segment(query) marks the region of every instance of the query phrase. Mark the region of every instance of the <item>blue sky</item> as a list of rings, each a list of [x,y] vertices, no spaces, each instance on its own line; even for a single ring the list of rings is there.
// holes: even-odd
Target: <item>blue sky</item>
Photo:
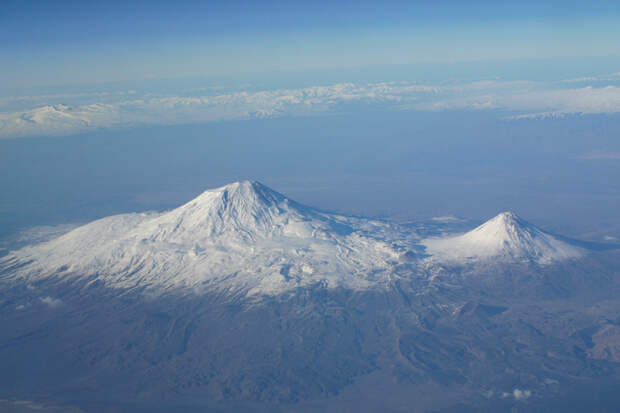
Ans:
[[[71,1],[4,1],[0,14],[0,35],[2,39],[0,76],[6,87],[29,87],[127,81],[153,78],[216,77],[285,71],[300,71],[354,69],[371,66],[480,61],[590,57],[620,57],[620,4],[616,1],[537,1],[503,2],[499,1],[371,2],[364,1],[324,2],[247,1],[207,2],[110,1],[106,2]]]

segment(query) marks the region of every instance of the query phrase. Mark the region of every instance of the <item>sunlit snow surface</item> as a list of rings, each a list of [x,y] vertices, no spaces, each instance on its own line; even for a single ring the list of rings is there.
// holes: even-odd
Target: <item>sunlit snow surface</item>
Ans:
[[[328,214],[299,204],[257,182],[244,181],[207,191],[184,205],[164,213],[125,214],[101,219],[78,228],[56,239],[12,252],[2,259],[2,265],[12,276],[32,280],[48,277],[64,281],[99,282],[110,288],[135,289],[155,294],[182,290],[191,294],[212,291],[240,296],[273,295],[314,284],[358,290],[384,286],[388,284],[396,266],[406,263],[415,272],[415,267],[442,264],[466,265],[485,260],[512,261],[527,260],[542,264],[577,257],[586,252],[530,225],[511,213],[503,213],[465,235],[424,239],[413,230],[390,222]]]
[[[443,262],[454,262],[461,263],[469,261],[487,260],[491,259],[505,261],[531,261],[541,264],[547,264],[556,261],[580,257],[585,251],[581,248],[564,242],[524,221],[512,212],[503,212],[473,230],[462,235],[439,238],[431,238],[423,240],[427,253],[431,255],[432,259]]]

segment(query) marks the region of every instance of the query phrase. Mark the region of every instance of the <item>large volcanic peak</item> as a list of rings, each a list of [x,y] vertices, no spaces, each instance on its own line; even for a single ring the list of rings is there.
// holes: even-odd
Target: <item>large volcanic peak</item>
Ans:
[[[3,261],[10,266],[22,266],[14,275],[34,280],[49,277],[59,280],[97,278],[108,286],[122,288],[150,288],[159,292],[180,289],[199,291],[211,290],[273,294],[321,282],[334,287],[367,288],[385,277],[397,253],[389,244],[356,226],[368,225],[390,231],[389,225],[331,215],[297,203],[257,182],[242,181],[207,191],[178,208],[162,213],[124,214],[101,219],[78,228],[52,241],[11,252]]]

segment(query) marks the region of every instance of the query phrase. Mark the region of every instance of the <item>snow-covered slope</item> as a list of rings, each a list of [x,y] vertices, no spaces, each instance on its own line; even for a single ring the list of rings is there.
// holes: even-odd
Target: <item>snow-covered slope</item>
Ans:
[[[375,221],[363,221],[326,214],[299,204],[257,182],[245,181],[206,191],[188,203],[165,213],[126,214],[105,218],[80,227],[52,241],[18,250],[5,257],[5,264],[29,263],[14,271],[15,276],[33,279],[48,277],[65,281],[77,279],[102,282],[112,288],[146,289],[154,294],[180,289],[197,292],[209,289],[238,294],[275,294],[308,284],[323,283],[331,287],[364,288],[379,283],[388,276],[390,267],[399,254],[389,244],[370,235],[364,229]],[[376,221],[374,227],[381,227],[383,234],[389,226]]]
[[[462,235],[442,238],[429,238],[422,242],[426,249],[426,253],[430,255],[430,260],[455,263],[463,263],[492,260],[499,262],[514,262],[525,261],[545,264],[581,256],[585,251],[580,248],[562,241],[526,222],[512,212],[503,212],[476,228]]]
[[[34,281],[45,279],[61,282],[81,281],[84,286],[94,282],[112,288],[144,291],[155,295],[167,292],[199,293],[210,291],[236,295],[273,295],[314,284],[360,290],[387,285],[398,269],[400,278],[404,267],[407,276],[416,277],[419,266],[449,263],[464,264],[492,260],[496,262],[531,262],[545,264],[582,255],[585,251],[538,229],[522,220],[513,213],[503,213],[464,235],[421,239],[415,230],[387,222],[328,214],[299,204],[257,182],[244,181],[207,191],[184,205],[163,213],[126,214],[105,218],[77,228],[54,240],[13,251],[0,260],[0,269],[11,277]]]

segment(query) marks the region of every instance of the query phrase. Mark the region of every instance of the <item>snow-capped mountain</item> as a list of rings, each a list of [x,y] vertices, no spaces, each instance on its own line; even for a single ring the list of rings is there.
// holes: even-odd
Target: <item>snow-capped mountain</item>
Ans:
[[[476,228],[464,234],[450,237],[426,239],[422,242],[432,260],[454,263],[462,263],[492,260],[498,262],[515,262],[522,261],[535,262],[539,264],[547,264],[557,261],[579,257],[586,253],[584,249],[565,242],[537,228],[519,217],[513,212],[503,212]]]
[[[78,228],[56,239],[9,253],[0,263],[14,277],[29,280],[51,279],[58,282],[77,281],[96,282],[111,288],[146,290],[152,295],[181,290],[192,293],[215,291],[241,296],[274,295],[300,287],[322,284],[330,288],[340,287],[357,290],[386,286],[394,274],[394,269],[405,261],[410,277],[417,277],[416,266],[451,263],[460,264],[493,261],[498,263],[521,261],[545,264],[581,256],[585,251],[538,229],[509,212],[500,214],[479,227],[462,235],[422,239],[415,231],[386,222],[328,214],[295,202],[257,182],[244,181],[209,190],[176,209],[162,213],[125,214],[101,219]]]
[[[209,190],[178,208],[166,212],[116,215],[81,226],[55,239],[14,250],[0,260],[0,409],[7,400],[67,400],[85,409],[61,411],[265,411],[281,411],[281,403],[311,402],[316,408],[287,404],[296,411],[383,411],[388,404],[377,396],[376,388],[385,389],[400,411],[410,412],[431,390],[433,404],[420,407],[419,412],[438,411],[465,403],[468,411],[487,411],[490,402],[500,406],[495,411],[510,411],[508,395],[528,393],[532,404],[541,392],[559,394],[557,382],[570,391],[570,383],[589,381],[595,389],[604,371],[614,372],[609,379],[616,387],[618,363],[614,348],[620,307],[612,304],[620,290],[617,253],[580,258],[576,265],[552,265],[559,261],[578,258],[587,251],[541,230],[506,212],[466,234],[423,239],[420,234],[447,234],[452,227],[437,220],[426,226],[333,215],[297,203],[259,183],[244,181]],[[103,399],[119,403],[123,410],[91,407]],[[489,272],[488,261],[498,264]]]
[[[114,288],[146,288],[155,293],[183,288],[198,292],[206,288],[246,294],[274,294],[305,285],[324,283],[330,287],[365,288],[384,279],[398,253],[388,243],[371,236],[360,228],[360,221],[323,213],[295,202],[257,182],[244,181],[207,191],[184,205],[164,213],[125,214],[102,219],[80,227],[52,241],[18,250],[4,259],[11,263],[28,263],[16,271],[16,275],[28,278],[55,277],[59,280],[86,279],[102,281],[106,286]]]

